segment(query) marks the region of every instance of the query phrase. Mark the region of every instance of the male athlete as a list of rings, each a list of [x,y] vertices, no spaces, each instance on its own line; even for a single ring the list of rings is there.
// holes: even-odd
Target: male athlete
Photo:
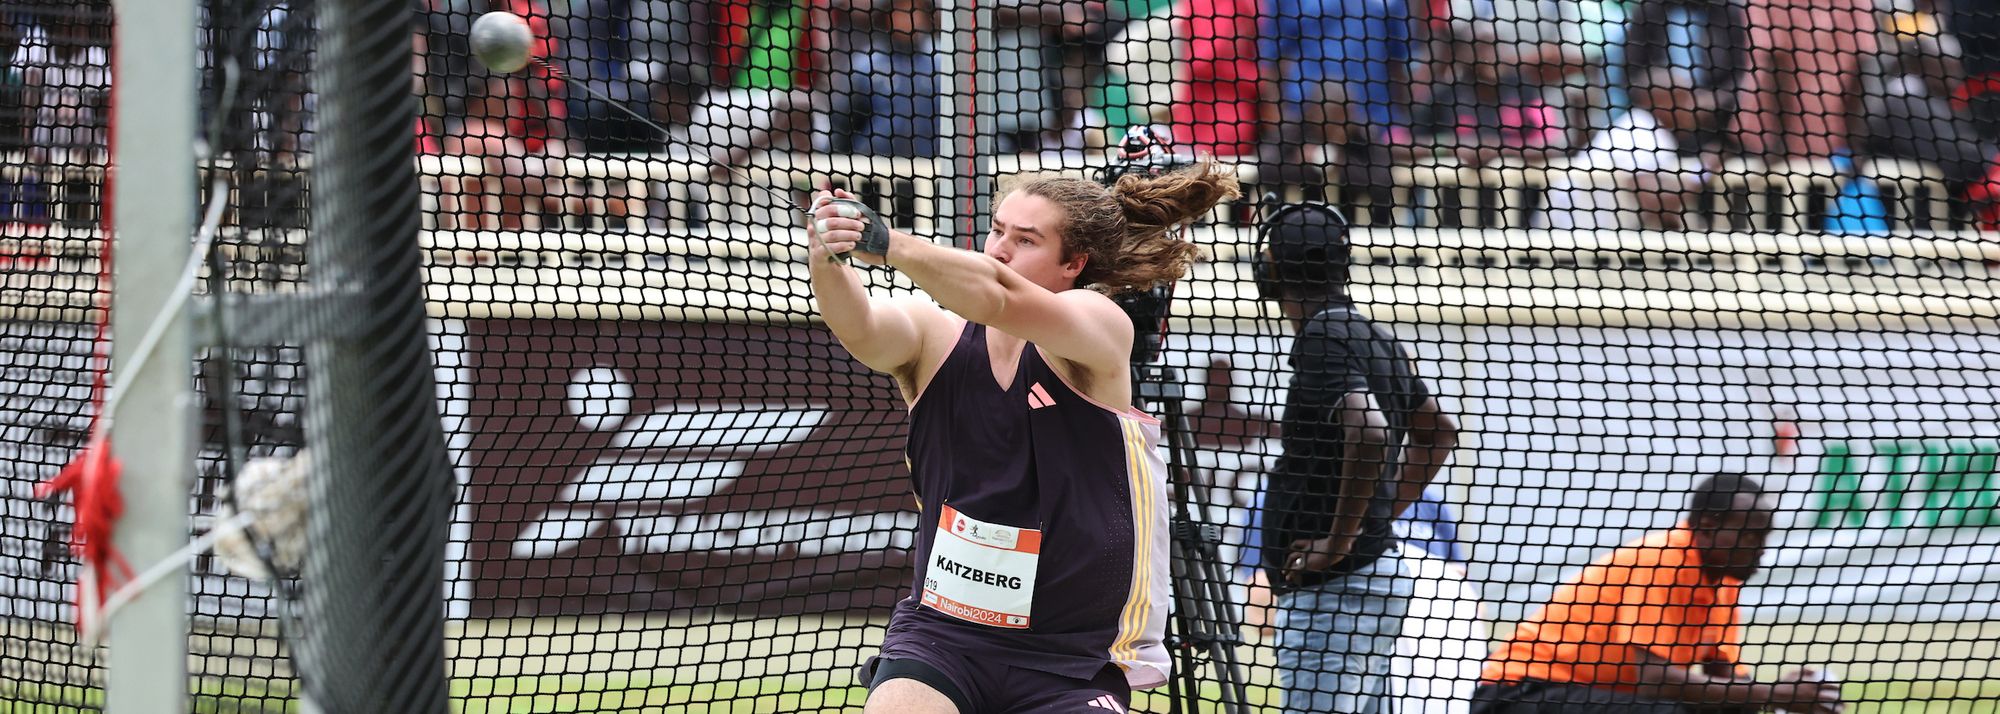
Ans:
[[[1155,178],[1127,177],[1111,188],[1078,179],[1028,180],[998,203],[983,252],[959,250],[889,230],[884,240],[865,235],[871,218],[841,193],[820,196],[808,234],[812,289],[826,324],[860,363],[893,376],[910,407],[909,465],[921,514],[913,593],[897,605],[880,653],[861,669],[870,689],[866,712],[989,714],[1020,712],[1124,712],[1132,690],[1164,683],[1170,666],[1162,643],[1168,596],[1168,505],[1158,421],[1131,408],[1131,352],[1135,327],[1108,295],[1146,288],[1181,277],[1197,251],[1174,230],[1237,192],[1232,178],[1206,166]],[[854,270],[831,260],[837,254],[896,268],[934,299],[870,299]]]

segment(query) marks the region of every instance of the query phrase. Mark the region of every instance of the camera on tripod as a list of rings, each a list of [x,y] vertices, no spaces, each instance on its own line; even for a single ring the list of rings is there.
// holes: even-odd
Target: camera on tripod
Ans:
[[[1097,169],[1094,175],[1096,182],[1108,187],[1113,185],[1125,175],[1156,176],[1176,170],[1197,165],[1193,157],[1175,154],[1169,136],[1163,129],[1144,125],[1129,127],[1119,143],[1120,153],[1118,162]]]
[[[1165,130],[1140,124],[1129,128],[1120,143],[1119,161],[1095,170],[1093,177],[1099,184],[1109,187],[1125,176],[1132,175],[1151,177],[1197,165],[1195,158],[1176,154]],[[1134,342],[1130,360],[1136,366],[1151,365],[1160,359],[1172,302],[1173,285],[1169,283],[1158,285],[1147,291],[1127,293],[1113,298],[1134,325]]]
[[[1170,624],[1169,642],[1177,661],[1177,676],[1168,692],[1175,711],[1209,710],[1196,671],[1209,667],[1221,698],[1219,710],[1231,714],[1248,713],[1246,682],[1235,649],[1242,641],[1237,611],[1231,597],[1229,571],[1219,554],[1221,528],[1193,516],[1207,510],[1208,490],[1193,475],[1196,448],[1185,408],[1185,388],[1178,370],[1164,363],[1162,352],[1172,304],[1173,283],[1164,283],[1147,290],[1113,297],[1134,325],[1132,360],[1133,401],[1143,409],[1158,409],[1166,449],[1173,507],[1169,552],[1175,615]],[[1094,178],[1108,188],[1127,175],[1156,176],[1198,164],[1194,158],[1174,154],[1165,132],[1146,125],[1129,128],[1121,144],[1120,161],[1095,171]]]

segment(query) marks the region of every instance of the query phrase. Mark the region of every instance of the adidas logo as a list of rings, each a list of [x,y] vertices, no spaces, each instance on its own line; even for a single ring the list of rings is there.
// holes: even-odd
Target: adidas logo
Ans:
[[[1029,388],[1028,399],[1031,409],[1039,409],[1052,406],[1056,403],[1039,383],[1035,383]]]
[[[1126,712],[1113,695],[1108,694],[1104,694],[1090,701],[1088,705],[1092,707],[1104,709],[1123,714]]]

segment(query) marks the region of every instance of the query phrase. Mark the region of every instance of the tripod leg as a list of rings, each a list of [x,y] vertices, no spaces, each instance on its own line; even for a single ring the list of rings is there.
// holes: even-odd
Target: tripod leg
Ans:
[[[1183,650],[1182,674],[1190,679],[1202,658],[1197,656],[1197,647],[1203,655],[1219,688],[1221,711],[1228,713],[1248,712],[1247,687],[1237,655],[1237,647],[1240,643],[1240,627],[1231,600],[1226,566],[1220,561],[1213,543],[1193,538],[1176,538],[1173,545],[1178,606],[1190,608],[1179,620],[1190,634]],[[1191,711],[1200,698],[1199,690],[1190,683],[1189,702]]]
[[[1211,679],[1220,685],[1220,713],[1249,714],[1245,682],[1235,648],[1242,641],[1241,626],[1231,596],[1227,564],[1222,562],[1217,546],[1218,530],[1205,522],[1207,499],[1212,489],[1196,481],[1192,472],[1194,462],[1191,429],[1183,410],[1176,370],[1134,370],[1134,395],[1157,407],[1167,454],[1167,475],[1174,499],[1170,547],[1173,608],[1170,643],[1176,671],[1169,688],[1170,712],[1204,712],[1199,665],[1208,664]]]
[[[1187,423],[1177,399],[1165,403],[1165,440],[1169,448],[1169,468],[1176,496],[1176,526],[1171,550],[1177,612],[1185,613],[1177,619],[1187,640],[1180,652],[1182,676],[1190,681],[1184,693],[1190,711],[1195,711],[1201,695],[1192,672],[1201,659],[1192,648],[1204,650],[1213,676],[1220,686],[1221,710],[1227,714],[1249,713],[1246,688],[1235,650],[1241,639],[1241,625],[1230,597],[1228,572],[1211,537],[1212,527],[1194,518],[1190,497],[1207,494],[1209,490],[1197,486],[1190,470],[1193,461]]]

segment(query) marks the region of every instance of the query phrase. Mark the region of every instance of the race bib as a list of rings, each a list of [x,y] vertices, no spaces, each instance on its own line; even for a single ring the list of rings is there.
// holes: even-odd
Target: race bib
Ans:
[[[946,504],[930,551],[921,604],[961,620],[1002,628],[1028,629],[1042,534],[1036,530],[987,523],[968,517]]]

